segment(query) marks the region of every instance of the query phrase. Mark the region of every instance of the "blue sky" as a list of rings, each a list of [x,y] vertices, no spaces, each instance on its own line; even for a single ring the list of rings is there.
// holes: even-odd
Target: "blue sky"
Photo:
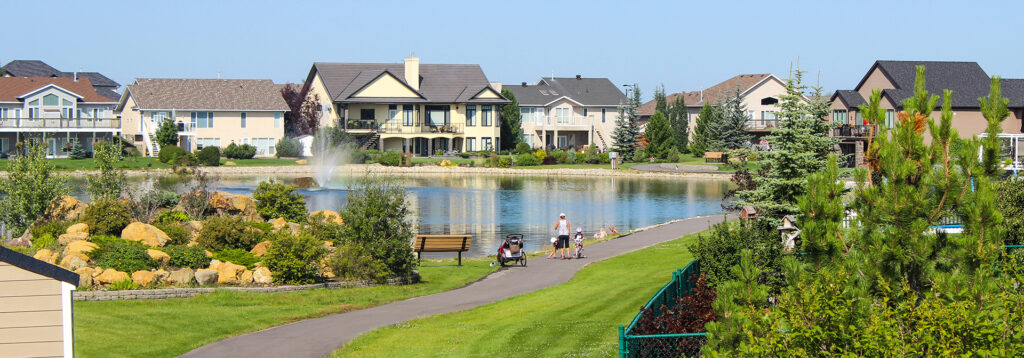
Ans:
[[[1024,2],[948,1],[549,1],[361,1],[349,2],[289,1],[179,1],[88,2],[26,1],[5,4],[4,29],[20,29],[17,36],[8,36],[0,53],[0,61],[37,58],[67,72],[79,69],[100,72],[125,85],[137,77],[180,77],[269,78],[277,82],[302,82],[314,61],[353,62],[398,62],[413,51],[425,63],[480,63],[490,80],[507,83],[534,82],[544,75],[607,77],[617,84],[639,83],[646,99],[655,85],[663,83],[670,92],[702,89],[740,73],[774,73],[783,77],[797,57],[812,84],[821,76],[821,84],[828,90],[852,88],[876,59],[977,61],[989,74],[1024,79],[1019,37],[1023,32],[1013,15],[1022,13]]]

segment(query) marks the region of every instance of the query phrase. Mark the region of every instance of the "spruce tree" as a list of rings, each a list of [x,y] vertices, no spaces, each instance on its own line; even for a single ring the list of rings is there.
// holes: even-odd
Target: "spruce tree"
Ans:
[[[670,130],[669,124],[664,114],[660,111],[656,111],[647,124],[644,136],[648,143],[645,149],[647,155],[661,159],[666,159],[670,150],[675,148],[675,143]]]
[[[508,88],[503,88],[501,94],[512,102],[506,105],[501,105],[500,116],[500,145],[503,150],[510,150],[515,148],[518,143],[522,140],[521,114],[518,102],[514,94]]]
[[[748,148],[752,137],[748,131],[747,125],[749,118],[746,107],[742,102],[742,96],[738,87],[732,96],[720,105],[721,118],[716,124],[714,133],[715,137],[710,139],[709,148],[714,151],[726,151],[735,149]]]
[[[654,93],[654,97],[656,105],[655,108],[655,112],[660,112],[664,114],[668,113],[668,105],[664,86],[663,84],[655,88]]]
[[[679,94],[676,98],[668,107],[667,117],[672,133],[673,138],[677,149],[680,153],[687,153],[689,150],[689,119],[685,103],[684,94]]]
[[[172,119],[168,118],[164,118],[159,125],[155,133],[155,137],[161,148],[177,145],[179,140],[177,127]]]
[[[637,109],[640,105],[640,91],[637,84],[634,84],[631,90],[632,92],[625,105],[619,108],[619,117],[616,121],[616,126],[612,134],[613,144],[614,148],[618,151],[620,158],[632,158],[638,149],[639,145],[638,141],[641,135],[638,123]]]
[[[705,103],[698,115],[695,126],[690,148],[692,153],[696,156],[703,156],[705,152],[710,150],[709,147],[711,141],[714,136],[715,127],[718,120],[719,115],[715,108],[709,103]]]

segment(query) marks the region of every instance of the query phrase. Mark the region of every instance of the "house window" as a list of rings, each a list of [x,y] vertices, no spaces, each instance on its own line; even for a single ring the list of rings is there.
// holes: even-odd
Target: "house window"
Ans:
[[[571,118],[571,108],[555,108],[555,115],[558,123],[569,123]]]
[[[589,109],[585,108],[583,110],[583,117],[587,117],[588,115],[588,110]]]
[[[761,118],[764,120],[773,120],[777,119],[777,111],[761,111]]]
[[[492,115],[491,110],[491,106],[489,105],[483,105],[485,106],[481,106],[482,116],[482,126],[491,126],[492,124],[491,117]],[[489,143],[489,138],[485,138],[486,143]]]
[[[62,102],[65,107],[73,107],[74,105],[72,101],[65,99]]]
[[[885,122],[884,124],[886,128],[894,128],[895,126],[895,111],[892,109],[888,109],[886,112]]]
[[[534,136],[531,134],[523,134],[522,137],[522,142],[526,143],[528,145],[532,148],[534,145]]]
[[[360,119],[366,120],[369,119],[375,119],[375,109],[369,108],[370,109],[363,108],[365,109],[360,109]]]
[[[0,138],[0,152],[6,152],[10,150],[9,143],[9,138],[3,137],[5,138]]]
[[[0,108],[0,118],[8,118],[8,108]]]
[[[449,106],[426,106],[427,116],[427,122],[432,126],[450,125],[449,110]]]
[[[251,143],[256,149],[257,155],[272,155],[276,154],[276,142],[275,138],[251,138]]]
[[[191,112],[191,119],[192,123],[195,128],[213,128],[214,124],[214,117],[213,112]]]
[[[246,124],[247,119],[247,115],[245,112],[241,112],[243,113],[240,113],[240,122],[241,128],[246,128],[247,122]]]
[[[389,110],[388,121],[392,120],[397,119],[397,105],[389,105]]]
[[[475,151],[476,149],[475,142],[475,138],[467,138],[466,141],[466,151]]]
[[[274,128],[277,129],[281,127],[281,118],[282,114],[280,112],[276,112],[274,115]]]
[[[489,151],[493,150],[492,143],[492,138],[490,137],[485,137],[483,138],[482,139],[482,149],[488,151]]]
[[[842,124],[847,124],[848,114],[846,110],[834,110],[833,112],[832,119],[833,123]]]
[[[43,97],[43,105],[46,106],[58,106],[59,104],[59,97],[53,94],[48,94]]]
[[[603,108],[601,111],[601,122],[604,123],[606,122],[606,109]]]
[[[775,105],[778,103],[778,99],[770,97],[766,97],[766,98],[761,99],[761,105]]]
[[[476,107],[475,105],[469,106],[467,104],[466,109],[466,125],[469,126],[475,126]]]
[[[409,104],[401,105],[401,124],[404,126],[413,126],[413,106]]]
[[[220,147],[221,139],[219,138],[197,138],[195,141],[196,146],[196,150],[200,150],[203,148],[213,146]]]
[[[93,111],[93,115],[92,115],[94,119],[100,117],[100,109],[95,109],[94,107]]]

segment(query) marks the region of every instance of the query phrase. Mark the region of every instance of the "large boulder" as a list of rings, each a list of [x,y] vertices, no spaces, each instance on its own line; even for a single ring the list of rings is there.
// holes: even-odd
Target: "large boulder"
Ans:
[[[71,196],[61,196],[53,199],[44,212],[44,219],[49,220],[74,221],[78,219],[84,211],[87,205],[79,200]]]
[[[272,281],[272,273],[268,268],[264,267],[260,267],[253,271],[253,282],[259,284],[270,284]]]
[[[263,221],[262,217],[259,213],[256,204],[253,199],[245,195],[237,194],[232,194],[221,191],[212,191],[209,201],[209,205],[211,209],[216,210],[217,214],[224,215],[238,215],[247,221]]]
[[[172,284],[180,285],[184,285],[188,284],[192,282],[195,276],[195,271],[190,268],[183,268],[172,272],[167,276],[166,281]]]
[[[261,257],[265,255],[267,251],[268,248],[270,247],[271,243],[270,241],[263,241],[254,246],[254,248],[249,252],[251,253],[256,257]]]
[[[155,281],[158,282],[164,281],[169,277],[170,273],[167,271],[163,269],[159,269],[154,271],[153,272]]]
[[[219,265],[217,269],[218,277],[217,282],[221,284],[229,284],[238,283],[239,276],[246,271],[246,267],[241,265],[237,265],[229,262],[224,262]]]
[[[56,257],[55,253],[51,250],[47,249],[40,249],[32,256],[36,259],[50,264],[54,264],[54,261]]]
[[[168,265],[170,258],[168,254],[162,251],[153,249],[147,249],[147,253],[150,257],[164,265]]]
[[[308,163],[309,162],[305,159],[298,159],[297,161],[296,159],[296,164],[301,165],[307,165]]]
[[[139,222],[133,222],[123,229],[121,234],[121,238],[126,240],[142,242],[144,244],[151,247],[162,247],[170,240],[169,236],[161,230],[152,225],[146,224]]]
[[[99,275],[95,277],[95,282],[102,285],[107,285],[126,280],[130,278],[128,274],[124,272],[118,271],[112,268],[108,268]]]
[[[325,220],[341,225],[345,224],[343,220],[339,213],[331,210],[320,210],[309,213],[309,217],[310,216],[322,215]]]
[[[218,272],[213,270],[207,269],[200,269],[195,272],[195,278],[197,282],[201,285],[206,285],[213,284],[218,282]]]
[[[155,282],[155,276],[153,272],[149,271],[144,271],[140,270],[133,273],[132,276],[132,280],[137,284],[141,286],[148,286]]]
[[[82,288],[91,287],[93,284],[93,269],[89,267],[83,267],[73,271],[80,276],[78,287]]]
[[[247,270],[246,270],[239,276],[238,283],[243,284],[251,284],[253,281],[253,271]]]
[[[77,253],[69,255],[65,255],[60,262],[60,266],[67,268],[69,270],[74,271],[84,267],[88,266],[89,257],[84,254],[80,253]]]
[[[214,271],[218,270],[220,266],[222,263],[220,260],[214,259],[212,260],[211,260],[207,268]]]
[[[72,242],[77,241],[90,239],[88,233],[76,232],[74,233],[69,233],[61,234],[58,238],[58,243],[62,245],[67,245]]]
[[[65,248],[63,252],[63,256],[71,256],[75,254],[86,254],[99,247],[97,244],[92,242],[83,240],[75,241],[68,244]]]
[[[202,222],[194,220],[182,224],[189,234],[189,241],[188,246],[193,246],[197,244],[195,241],[198,237],[202,229]]]
[[[70,226],[66,229],[66,234],[74,234],[81,233],[87,236],[89,235],[89,228],[88,224],[84,223],[77,223]]]
[[[287,226],[288,223],[286,219],[282,217],[279,217],[279,218],[272,220],[271,223],[274,230],[278,230],[282,228],[283,227]]]

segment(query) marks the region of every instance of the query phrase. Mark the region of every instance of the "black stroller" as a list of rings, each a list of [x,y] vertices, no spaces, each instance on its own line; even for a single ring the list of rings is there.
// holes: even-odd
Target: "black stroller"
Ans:
[[[523,235],[519,234],[511,234],[506,236],[503,243],[499,246],[497,254],[497,260],[500,265],[504,267],[507,263],[514,262],[519,264],[524,267],[527,265],[527,256],[524,247]]]

